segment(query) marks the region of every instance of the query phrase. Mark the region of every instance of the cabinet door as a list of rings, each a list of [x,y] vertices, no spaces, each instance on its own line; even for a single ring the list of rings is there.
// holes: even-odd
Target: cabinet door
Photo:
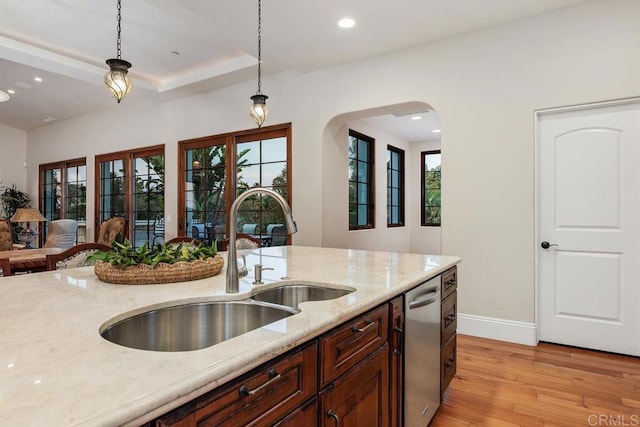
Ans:
[[[390,305],[391,311],[391,319],[390,360],[390,427],[403,427],[403,396],[404,392],[403,387],[403,358],[404,338],[403,334],[404,326],[403,297],[400,296],[391,301]]]
[[[314,427],[318,425],[317,414],[318,414],[317,407],[317,399],[316,397],[295,410],[286,417],[274,425],[273,427]]]
[[[320,393],[320,410],[319,425],[330,427],[389,427],[389,347],[387,343],[376,350],[367,358],[351,369]]]

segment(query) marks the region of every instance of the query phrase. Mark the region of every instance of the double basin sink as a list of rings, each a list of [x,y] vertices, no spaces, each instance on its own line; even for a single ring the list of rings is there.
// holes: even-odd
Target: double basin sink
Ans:
[[[171,352],[196,350],[208,347],[266,325],[296,314],[301,310],[297,307],[301,302],[329,300],[341,297],[354,291],[307,284],[292,283],[254,292],[250,298],[236,301],[213,301],[185,304],[155,309],[132,316],[108,326],[100,332],[104,338],[114,343],[136,349]]]

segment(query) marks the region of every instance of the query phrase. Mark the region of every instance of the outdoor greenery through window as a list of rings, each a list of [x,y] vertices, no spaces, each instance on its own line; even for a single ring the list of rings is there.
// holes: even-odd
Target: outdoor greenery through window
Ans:
[[[161,243],[164,238],[164,177],[165,166],[164,145],[129,151],[96,156],[96,186],[98,193],[96,200],[97,220],[95,226],[97,235],[101,223],[113,216],[118,216],[129,220],[129,235],[124,237],[129,239],[134,247],[139,247],[145,244],[151,245]]]
[[[374,146],[375,140],[372,138],[349,129],[348,153],[349,175],[349,230],[370,228],[374,228],[374,183],[373,179],[374,173]]]
[[[77,242],[86,242],[86,191],[87,181],[86,158],[39,165],[39,209],[43,216],[49,221],[61,219],[75,219],[78,223]],[[48,229],[48,221],[42,224],[43,231],[41,235],[42,243],[46,240]]]
[[[387,148],[387,226],[404,226],[404,151],[395,147],[388,145]]]
[[[424,226],[441,226],[441,153],[438,149],[437,151],[429,151],[421,153],[422,157],[422,181],[421,185],[422,189],[422,205],[421,224]]]
[[[180,206],[179,233],[211,244],[215,240],[227,239],[229,210],[235,198],[248,189],[259,186],[273,189],[290,202],[289,194],[290,188],[289,169],[291,130],[286,124],[180,142],[180,173],[183,190],[179,200]],[[285,239],[280,233],[284,224],[284,216],[277,202],[270,197],[257,195],[244,200],[239,210],[237,229],[239,233],[246,233],[261,239],[262,245],[283,244]]]

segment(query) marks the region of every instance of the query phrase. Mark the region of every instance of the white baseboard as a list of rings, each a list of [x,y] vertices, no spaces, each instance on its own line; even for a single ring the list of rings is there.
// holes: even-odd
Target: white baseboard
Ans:
[[[502,319],[458,313],[457,320],[457,332],[461,334],[486,338],[528,345],[534,346],[537,345],[537,336],[536,325],[532,323],[522,322]]]

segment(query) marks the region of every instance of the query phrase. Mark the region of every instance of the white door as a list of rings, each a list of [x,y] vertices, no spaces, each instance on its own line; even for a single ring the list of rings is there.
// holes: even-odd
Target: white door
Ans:
[[[576,111],[539,115],[537,147],[537,244],[538,340],[640,356],[640,103],[587,109]]]

